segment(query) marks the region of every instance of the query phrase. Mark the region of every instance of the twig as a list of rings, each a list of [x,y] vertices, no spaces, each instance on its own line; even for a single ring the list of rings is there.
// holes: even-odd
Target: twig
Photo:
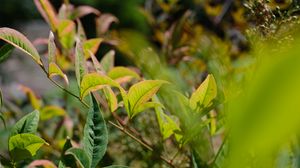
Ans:
[[[148,150],[152,152],[154,151],[153,147],[152,147],[145,143],[140,139],[136,137],[129,132],[128,133],[127,129],[120,125],[118,125],[110,121],[109,122],[109,123],[127,135],[133,139],[144,147],[148,149]],[[160,155],[160,159],[162,159],[165,163],[169,165],[170,167],[175,168],[175,167],[172,163],[171,161],[164,157],[165,156]]]

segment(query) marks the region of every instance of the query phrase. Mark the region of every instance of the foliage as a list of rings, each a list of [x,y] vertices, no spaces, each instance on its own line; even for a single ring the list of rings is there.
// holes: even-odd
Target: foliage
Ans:
[[[212,1],[156,1],[139,10],[145,18],[153,31],[150,38],[141,33],[131,30],[110,29],[112,24],[120,22],[113,14],[103,13],[91,6],[75,6],[65,0],[57,12],[49,0],[34,0],[36,7],[51,29],[47,42],[48,52],[43,56],[30,41],[19,31],[5,27],[0,28],[0,38],[5,44],[0,49],[0,62],[7,60],[15,48],[30,56],[44,74],[62,92],[52,99],[44,95],[39,96],[30,88],[20,85],[20,90],[27,96],[29,107],[24,108],[2,97],[2,90],[0,90],[0,105],[3,111],[0,116],[7,128],[3,129],[8,135],[7,154],[0,154],[0,166],[11,167],[81,167],[86,168],[105,167],[212,167],[297,167],[299,154],[299,111],[298,107],[299,93],[299,58],[297,57],[299,44],[298,26],[296,1],[276,8],[274,2],[245,0],[245,7],[240,7],[241,2],[225,1],[222,5]],[[95,17],[96,37],[90,38],[81,19],[87,15]],[[114,65],[120,56],[135,66]],[[229,18],[234,21],[229,31],[224,22]],[[248,13],[248,21],[238,19]],[[231,31],[236,24],[243,30]],[[104,52],[103,43],[109,47],[108,52]],[[184,9],[193,5],[197,8],[193,10]],[[204,17],[209,25],[205,25],[201,21]],[[105,54],[99,61],[99,51]],[[30,108],[33,112],[23,115]],[[199,13],[198,7],[206,13]],[[181,17],[175,17],[180,12]]]

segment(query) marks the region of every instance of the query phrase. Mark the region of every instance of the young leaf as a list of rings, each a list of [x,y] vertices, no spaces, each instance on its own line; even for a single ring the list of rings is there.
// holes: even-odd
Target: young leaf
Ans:
[[[42,104],[42,102],[35,94],[31,89],[25,86],[21,85],[20,86],[21,91],[23,91],[27,96],[31,104],[34,109],[40,109],[40,108]]]
[[[33,157],[36,153],[37,151],[42,145],[47,144],[43,139],[33,134],[25,133],[21,133],[23,134],[17,134],[9,138],[9,151],[14,161],[18,161]]]
[[[124,67],[120,67],[122,66],[118,67],[115,67],[109,71],[107,75],[112,79],[118,81],[122,81],[122,79],[126,78],[126,77],[130,79],[133,78],[140,79],[140,76],[134,71],[128,68]]]
[[[50,26],[52,31],[55,31],[58,23],[57,15],[56,12],[51,4],[48,0],[34,0],[35,4],[37,7],[37,8],[43,17],[48,23]]]
[[[82,86],[80,85],[84,75],[86,74],[86,70],[85,63],[84,53],[83,49],[82,44],[79,39],[78,39],[76,43],[75,54],[75,69],[76,77],[78,84],[79,88],[80,87]]]
[[[7,44],[3,45],[0,49],[0,63],[7,59],[13,50],[14,48],[14,46],[10,44]]]
[[[39,117],[39,111],[37,110],[34,111],[26,115],[17,122],[12,128],[10,136],[12,136],[23,133],[28,133],[32,134],[36,133],[38,127]]]
[[[170,117],[164,113],[162,108],[160,107],[155,107],[155,111],[157,119],[159,125],[160,131],[162,135],[164,140],[168,138],[172,135],[174,134],[177,141],[180,142],[181,138],[182,140],[182,135],[181,135],[177,133],[182,131],[181,130],[177,123]],[[158,98],[155,96],[153,99],[154,102],[159,102]]]
[[[48,72],[49,78],[53,78],[55,76],[59,76],[64,79],[65,82],[68,86],[69,82],[67,75],[63,73],[61,69],[60,69],[56,63],[52,62],[49,64],[49,70]]]
[[[85,58],[87,59],[91,56],[90,55],[88,51],[90,51],[94,54],[96,53],[98,49],[100,44],[103,40],[104,39],[98,38],[93,38],[95,39],[90,39],[86,41],[83,42],[83,46]]]
[[[106,86],[120,87],[119,84],[114,81],[108,77],[97,73],[91,73],[83,76],[80,86],[80,97],[82,98],[86,96],[89,92],[98,90]]]
[[[106,33],[109,29],[110,26],[113,22],[118,23],[119,20],[114,16],[110,14],[102,14],[101,16],[96,19],[96,26],[98,29],[97,28],[97,33],[98,35],[102,35]]]
[[[109,107],[111,112],[114,112],[118,107],[118,101],[116,96],[112,89],[109,87],[104,87],[104,91],[103,89],[106,98],[108,102]]]
[[[47,168],[57,168],[57,166],[52,162],[48,160],[36,160],[32,162],[28,165],[28,168],[35,168],[39,166],[41,166]]]
[[[89,53],[93,63],[95,69],[97,73],[105,74],[103,73],[105,73],[103,68],[101,64],[99,62],[94,54],[90,51],[87,52]]]
[[[36,49],[33,45],[24,35],[17,31],[13,29],[7,28],[3,27],[5,28],[0,28],[0,39],[1,39],[12,45],[29,55],[40,65],[42,65],[42,63],[40,59],[40,57]]]
[[[203,107],[210,107],[208,106],[212,105],[212,100],[216,98],[217,94],[217,86],[214,78],[212,75],[208,75],[206,79],[204,81],[192,95],[190,99],[190,107],[194,110],[198,107],[202,108]]]
[[[138,106],[145,103],[150,99],[152,98],[152,97],[159,89],[163,84],[167,83],[166,81],[158,80],[144,80],[146,81],[142,81],[134,85],[129,89],[128,94],[129,108],[130,112],[129,112],[132,117],[133,113]]]
[[[40,118],[42,121],[47,120],[48,120],[57,116],[62,116],[66,115],[66,114],[65,110],[60,107],[56,106],[46,106],[42,108],[40,114]]]
[[[100,11],[90,6],[80,6],[76,8],[73,13],[72,17],[73,19],[80,18],[89,14],[94,14],[98,16],[100,16],[101,12],[100,14]]]
[[[84,134],[83,138],[84,146],[84,150],[87,154],[91,161],[91,168],[95,168],[104,155],[105,154],[108,142],[108,134],[106,125],[102,115],[102,113],[96,100],[92,94],[92,100],[89,111],[87,116],[86,123],[84,129]]]
[[[53,32],[51,32],[49,33],[48,46],[48,61],[49,63],[54,62],[56,62],[56,47],[54,39],[55,38]]]
[[[107,72],[113,68],[114,64],[115,56],[115,52],[114,50],[110,50],[109,52],[104,55],[100,62],[100,63],[102,66],[105,72]]]
[[[76,160],[81,168],[90,168],[91,162],[90,164],[90,160],[86,152],[83,150],[79,148],[72,148],[68,149],[65,153],[67,155],[72,155]]]
[[[77,21],[77,34],[79,38],[81,41],[85,41],[87,39],[84,28],[80,20],[80,19],[75,20]]]
[[[144,103],[140,105],[138,105],[132,113],[132,117],[131,115],[132,118],[141,112],[145,111],[146,109],[160,107],[160,108],[164,108],[165,107],[161,104],[156,102],[147,102],[145,103]]]
[[[71,49],[73,46],[74,45],[76,32],[75,27],[75,23],[73,21],[69,20],[61,20],[58,25],[57,30],[59,39],[61,43],[64,48]]]

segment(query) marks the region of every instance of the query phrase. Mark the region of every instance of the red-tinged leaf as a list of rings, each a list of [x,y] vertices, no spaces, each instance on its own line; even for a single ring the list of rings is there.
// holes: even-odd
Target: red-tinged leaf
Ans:
[[[116,23],[120,22],[119,21],[116,17],[110,14],[102,14],[101,16],[96,19],[96,23],[97,31],[98,35],[101,35],[107,32],[111,24],[115,22]]]
[[[97,73],[104,74],[105,74],[105,72],[102,66],[99,62],[94,54],[90,51],[88,51],[92,60],[94,67]]]
[[[57,15],[56,12],[51,4],[48,0],[34,0],[36,6],[39,11],[43,17],[47,22],[50,26],[52,31],[55,31],[58,23]]]
[[[55,164],[48,160],[36,160],[32,162],[28,165],[28,168],[35,168],[39,166],[43,166],[45,168],[57,168],[57,166]]]
[[[95,8],[94,8],[90,6],[80,6],[76,8],[73,13],[72,16],[73,19],[80,18],[90,14],[94,14],[98,16],[100,16],[101,12]]]
[[[84,28],[80,20],[78,19],[76,20],[77,24],[77,34],[81,41],[85,41],[87,39]]]
[[[86,41],[83,42],[83,46],[85,57],[87,60],[90,56],[90,55],[88,51],[90,51],[94,54],[96,53],[100,45],[103,40],[104,39],[98,38],[93,38],[95,39],[90,39]]]
[[[12,45],[29,55],[40,65],[42,65],[42,63],[39,55],[36,49],[33,45],[24,35],[17,31],[13,29],[3,27],[5,28],[0,28],[0,39],[1,39]]]

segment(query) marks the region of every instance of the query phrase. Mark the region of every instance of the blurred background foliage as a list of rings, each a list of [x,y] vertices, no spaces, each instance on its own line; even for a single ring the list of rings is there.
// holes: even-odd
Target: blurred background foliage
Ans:
[[[198,132],[199,136],[190,142],[188,148],[181,148],[173,138],[162,140],[155,117],[153,113],[141,113],[132,123],[144,137],[152,143],[159,152],[174,160],[175,167],[196,167],[193,161],[197,160],[199,167],[245,167],[250,165],[247,159],[244,163],[236,162],[254,156],[246,152],[249,146],[254,152],[259,153],[264,149],[279,158],[278,163],[274,164],[269,153],[260,154],[258,161],[253,163],[250,167],[287,167],[291,165],[297,167],[296,160],[291,164],[287,161],[291,155],[295,158],[299,157],[299,145],[297,137],[293,137],[291,148],[289,138],[275,143],[267,138],[283,138],[286,134],[285,129],[298,128],[297,120],[293,120],[272,107],[272,102],[261,102],[269,98],[263,96],[289,86],[289,82],[299,82],[298,78],[292,81],[291,76],[297,76],[300,71],[297,67],[298,60],[294,57],[297,53],[285,49],[277,54],[281,49],[290,47],[295,51],[299,43],[297,33],[299,25],[298,19],[300,2],[296,0],[243,0],[239,1],[229,0],[101,0],[70,0],[73,5],[90,5],[98,9],[103,13],[111,13],[118,19],[118,23],[113,23],[108,33],[104,34],[98,34],[94,21],[95,17],[91,15],[85,16],[82,21],[88,37],[100,36],[105,38],[106,42],[100,46],[96,57],[100,58],[111,49],[116,49],[116,65],[137,66],[146,79],[162,79],[170,81],[175,84],[172,89],[188,96],[200,85],[208,74],[213,74],[217,81],[218,95],[213,107],[205,117],[215,121],[215,125],[206,125],[205,129]],[[129,138],[109,125],[110,139],[107,153],[102,161],[101,165],[122,164],[132,167],[168,167],[159,161],[157,153],[146,151]],[[66,111],[74,111],[71,115],[73,128],[65,127],[61,130],[55,127],[51,122],[63,122],[57,118],[41,123],[50,130],[45,137],[55,135],[57,140],[57,147],[61,147],[63,138],[71,132],[74,141],[79,142],[81,129],[85,114],[81,112],[80,107],[73,98],[54,89],[43,92],[33,87],[38,95],[43,95],[44,104],[58,104],[66,107]],[[42,19],[32,0],[23,0],[21,4],[19,0],[1,0],[0,19],[0,27],[8,26],[20,29],[23,23]],[[190,128],[189,122],[194,122],[198,125],[197,118],[182,116],[181,99],[171,94],[167,86],[160,91],[160,97],[168,109],[167,114],[173,114],[187,134],[199,130]],[[31,111],[30,104],[25,95],[13,92],[8,101],[8,106],[13,113],[7,113],[8,125],[21,115],[23,111]],[[269,122],[269,126],[264,130],[257,132],[263,125],[265,119],[258,117],[266,112],[276,111],[283,119],[282,124],[275,118]],[[225,151],[228,147],[226,135],[230,127],[238,127],[233,134],[232,141],[236,142],[243,136],[243,143],[235,143],[232,148],[234,153],[229,154]],[[249,136],[254,137],[258,134],[266,142],[255,143],[257,139],[250,143],[243,135],[244,130],[249,130]],[[249,87],[256,92],[250,94],[250,100],[240,100],[241,104],[231,103],[242,96]],[[235,122],[228,124],[227,112],[243,110],[249,106],[243,115],[231,116]],[[265,56],[270,55],[278,58],[281,54],[287,58],[280,60],[287,64],[271,67],[267,67],[277,61]],[[272,79],[258,79],[259,82],[248,87],[256,71]],[[48,153],[49,160],[55,160],[59,156],[58,151],[54,152],[46,147],[41,153]],[[299,87],[293,85],[288,91],[294,100],[298,100]],[[296,102],[282,101],[279,97],[285,93],[280,92],[274,96],[278,102],[283,102],[285,108],[291,104],[296,106]],[[290,72],[294,73],[284,79],[283,86],[268,87],[272,82],[281,83],[282,76]],[[292,106],[288,115],[298,118],[297,109]],[[281,152],[277,152],[277,145],[283,143],[289,146]],[[57,11],[62,3],[61,0],[51,0]],[[261,60],[267,69],[256,69]],[[252,128],[251,121],[260,121],[259,126]],[[3,141],[8,134],[4,129],[0,134]],[[283,125],[292,120],[286,127],[278,127],[278,123]],[[278,133],[270,131],[271,126],[280,132]],[[109,113],[105,113],[107,120],[112,118]],[[59,102],[62,98],[66,99],[66,103]],[[119,110],[120,114],[125,115],[125,111]],[[221,160],[225,158],[229,158],[227,162]],[[255,96],[262,96],[257,101]],[[0,80],[5,83],[5,78]],[[6,149],[1,145],[1,149]]]

